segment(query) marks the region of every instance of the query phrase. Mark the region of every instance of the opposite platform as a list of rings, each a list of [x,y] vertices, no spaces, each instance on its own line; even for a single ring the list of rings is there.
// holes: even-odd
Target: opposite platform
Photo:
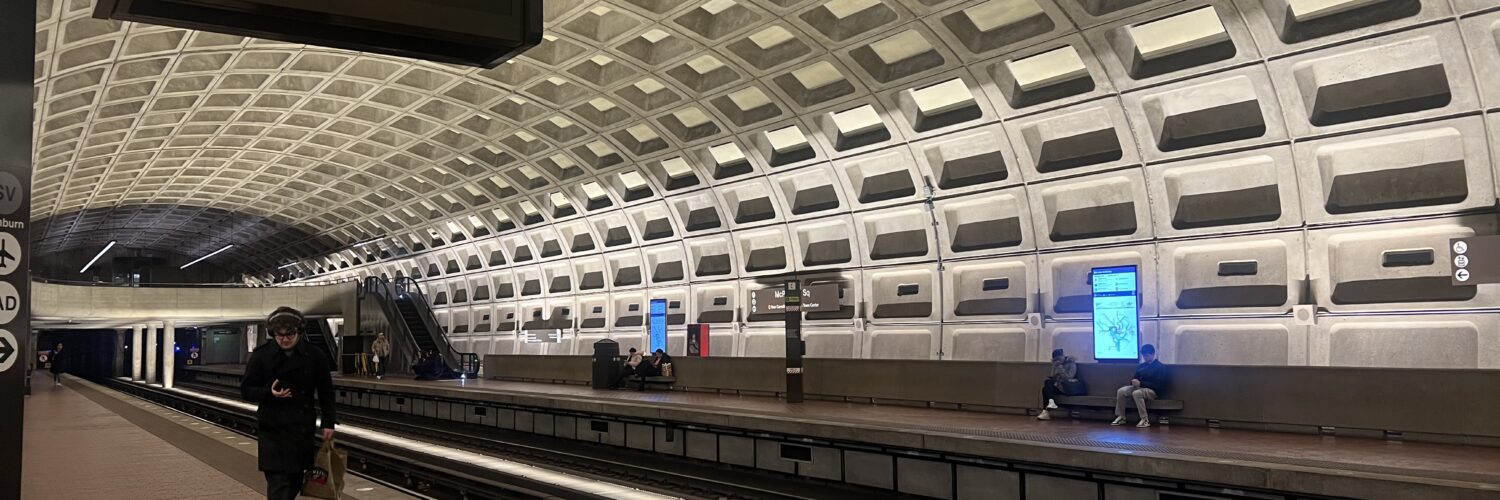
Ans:
[[[1360,498],[1500,498],[1500,448],[1243,430],[1161,426],[1145,429],[1113,427],[1098,422],[1061,419],[1045,422],[1022,416],[928,408],[820,401],[790,404],[776,398],[675,391],[642,392],[618,390],[597,390],[584,386],[483,380],[421,381],[338,377],[335,384],[344,388],[502,405],[509,405],[717,427],[967,456],[1263,489]],[[235,376],[237,366],[201,369]]]

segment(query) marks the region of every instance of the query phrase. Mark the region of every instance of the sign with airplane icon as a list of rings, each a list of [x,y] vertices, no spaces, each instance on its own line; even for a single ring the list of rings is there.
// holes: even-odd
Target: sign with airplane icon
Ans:
[[[0,276],[5,276],[10,274],[21,267],[21,255],[24,249],[15,236],[7,232],[0,232]]]

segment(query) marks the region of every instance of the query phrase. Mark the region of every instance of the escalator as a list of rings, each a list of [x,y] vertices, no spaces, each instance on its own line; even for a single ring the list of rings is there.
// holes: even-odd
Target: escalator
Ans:
[[[313,346],[317,347],[325,356],[331,371],[336,371],[338,367],[336,347],[332,344],[333,340],[332,332],[327,328],[327,323],[324,319],[310,318],[304,320],[303,330],[305,339]]]
[[[411,352],[404,359],[414,362],[423,352],[436,352],[447,366],[468,377],[476,377],[480,368],[480,359],[475,353],[461,353],[454,350],[443,332],[418,283],[410,278],[399,278],[393,282],[378,278],[368,278],[361,286],[361,295],[375,299],[389,324],[395,331],[391,341],[409,346]]]
[[[403,322],[410,333],[420,352],[438,352],[438,344],[421,320],[419,308],[410,297],[402,298],[398,297],[395,302]]]

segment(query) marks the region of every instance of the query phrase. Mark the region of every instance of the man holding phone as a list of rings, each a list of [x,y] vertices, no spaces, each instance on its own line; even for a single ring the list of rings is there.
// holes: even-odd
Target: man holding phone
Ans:
[[[296,498],[302,486],[305,471],[312,466],[316,447],[313,438],[318,427],[318,413],[313,406],[315,397],[321,413],[321,436],[325,439],[333,439],[336,414],[333,386],[326,356],[315,347],[299,341],[304,318],[300,312],[288,307],[280,307],[267,318],[267,327],[274,339],[255,349],[247,365],[241,388],[243,399],[257,404],[257,433],[259,456],[259,468],[267,477],[267,498],[276,500]]]

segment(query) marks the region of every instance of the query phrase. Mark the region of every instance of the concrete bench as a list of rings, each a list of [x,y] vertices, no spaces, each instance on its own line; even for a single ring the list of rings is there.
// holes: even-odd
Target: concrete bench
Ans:
[[[639,391],[644,391],[646,386],[652,384],[670,387],[676,383],[676,376],[659,376],[641,377],[636,375],[632,375],[626,378],[626,384],[636,384]]]
[[[1108,418],[1113,416],[1113,409],[1115,405],[1115,398],[1111,396],[1102,396],[1085,395],[1081,396],[1060,396],[1053,399],[1062,408],[1071,408],[1068,415],[1073,418]],[[1185,407],[1181,400],[1160,399],[1147,401],[1147,407],[1156,423],[1164,425],[1171,423],[1164,413],[1180,411]],[[1136,407],[1133,397],[1126,402],[1127,416],[1131,416],[1130,410]]]
[[[1060,396],[1053,399],[1060,406],[1102,407],[1111,409],[1115,407],[1115,398],[1111,396],[1100,396],[1085,395],[1081,396]],[[1184,407],[1183,402],[1178,400],[1160,399],[1147,401],[1147,410],[1152,411],[1181,411]],[[1127,408],[1134,408],[1135,404],[1133,398],[1127,400]]]

